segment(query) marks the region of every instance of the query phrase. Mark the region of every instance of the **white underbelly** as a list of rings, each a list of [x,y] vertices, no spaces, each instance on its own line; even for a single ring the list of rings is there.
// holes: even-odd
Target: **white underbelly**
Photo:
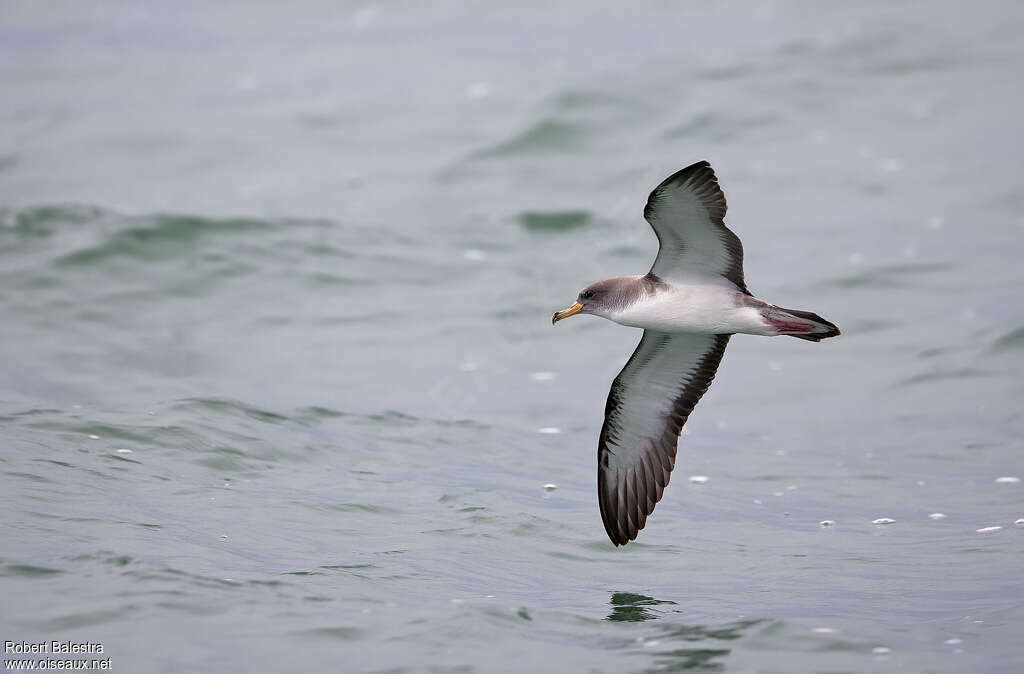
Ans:
[[[623,325],[665,332],[685,332],[711,334],[742,333],[769,335],[775,334],[760,316],[760,312],[739,302],[737,289],[715,285],[688,285],[665,288],[608,317],[612,320]]]

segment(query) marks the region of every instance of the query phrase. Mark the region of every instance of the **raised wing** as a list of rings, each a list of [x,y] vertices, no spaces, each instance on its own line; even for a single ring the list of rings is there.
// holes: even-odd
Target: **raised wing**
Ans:
[[[713,170],[707,161],[701,161],[685,168],[667,178],[650,194],[643,214],[659,239],[659,251],[651,272],[662,278],[670,279],[697,274],[712,274],[724,277],[748,294],[743,277],[743,249],[739,238],[725,226],[726,201]]]
[[[688,333],[671,334],[645,330],[638,347],[611,386],[598,448],[598,489],[601,515],[608,535],[615,545],[623,545],[634,539],[661,498],[674,466],[678,437],[691,411],[709,387],[723,355],[730,336]]]

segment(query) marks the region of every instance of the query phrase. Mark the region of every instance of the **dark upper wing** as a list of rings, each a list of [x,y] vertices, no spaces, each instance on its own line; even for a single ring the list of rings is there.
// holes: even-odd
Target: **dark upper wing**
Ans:
[[[659,240],[659,251],[651,272],[662,278],[670,279],[705,274],[712,274],[724,277],[747,293],[743,275],[743,249],[739,238],[725,226],[726,201],[713,170],[707,161],[701,161],[685,168],[669,177],[653,190],[648,199],[643,215],[650,224]]]
[[[730,336],[687,333],[671,334],[645,330],[638,347],[611,386],[598,448],[598,487],[600,508],[606,531],[614,544],[623,545],[635,538],[660,499],[674,465],[678,436],[690,413],[712,381]]]

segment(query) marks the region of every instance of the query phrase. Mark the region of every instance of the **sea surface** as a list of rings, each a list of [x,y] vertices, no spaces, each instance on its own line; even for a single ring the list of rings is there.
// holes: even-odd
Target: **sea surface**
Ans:
[[[1006,672],[1024,672],[1024,67],[1024,4],[938,1],[707,3],[528,2],[502,8],[481,3],[11,2],[0,5],[0,642],[95,642],[116,672]],[[616,550],[605,536],[596,503],[596,445],[609,383],[632,351],[640,333],[590,316],[549,323],[592,280],[647,271],[658,245],[641,214],[648,191],[669,173],[703,158],[712,162],[730,201],[727,221],[745,243],[748,286],[764,300],[825,315],[844,335],[818,344],[787,338],[734,337],[714,384],[686,425],[671,486],[637,541]]]

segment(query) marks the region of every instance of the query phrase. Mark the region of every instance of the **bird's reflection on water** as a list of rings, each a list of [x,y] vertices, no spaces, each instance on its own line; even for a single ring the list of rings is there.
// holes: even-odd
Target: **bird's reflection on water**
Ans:
[[[652,620],[661,617],[665,611],[651,608],[658,605],[676,605],[673,601],[661,600],[638,594],[623,592],[617,592],[612,594],[610,602],[613,608],[606,619],[610,621],[623,622],[636,622]]]
[[[753,627],[764,622],[764,620],[741,620],[715,626],[667,624],[664,629],[644,639],[644,652],[653,655],[655,666],[652,671],[721,671],[724,666],[723,660],[732,652],[727,643],[740,639]],[[675,602],[627,592],[614,592],[610,600],[611,610],[606,620],[618,622],[640,622],[654,620],[676,611],[670,608]]]

